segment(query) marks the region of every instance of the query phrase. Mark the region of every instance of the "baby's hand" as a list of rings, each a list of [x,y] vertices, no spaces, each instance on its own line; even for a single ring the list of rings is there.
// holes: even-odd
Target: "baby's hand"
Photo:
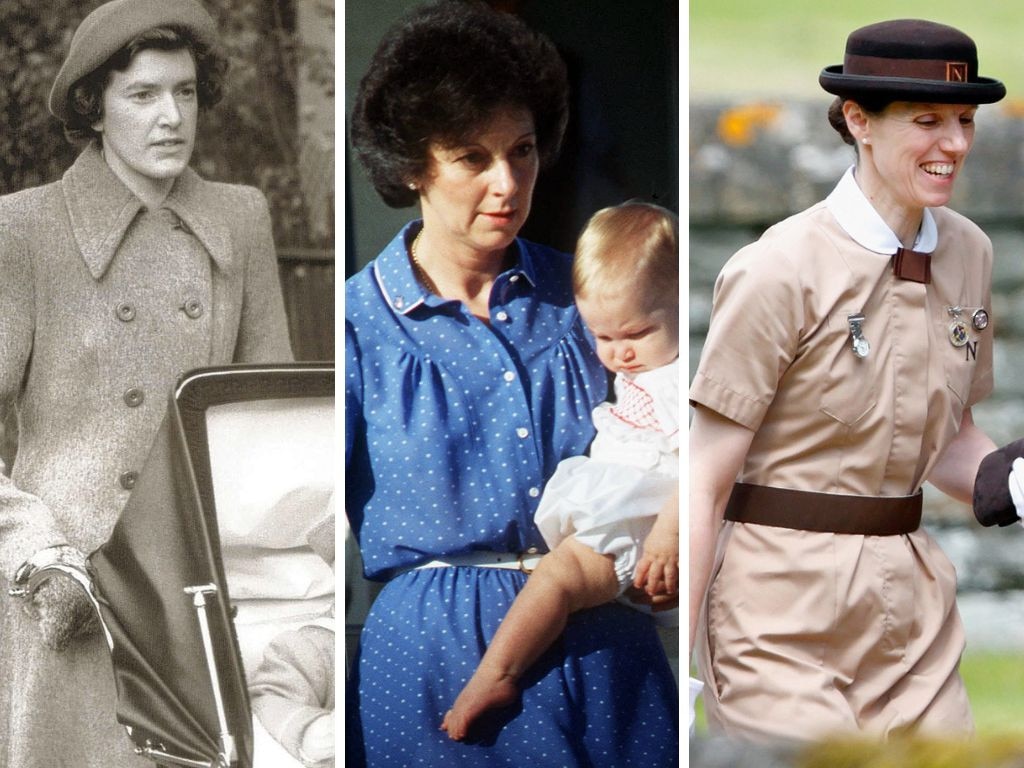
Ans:
[[[634,586],[650,595],[673,595],[677,592],[679,567],[679,547],[678,530],[669,525],[658,525],[663,520],[660,516],[644,542],[643,553],[636,570],[634,581]]]

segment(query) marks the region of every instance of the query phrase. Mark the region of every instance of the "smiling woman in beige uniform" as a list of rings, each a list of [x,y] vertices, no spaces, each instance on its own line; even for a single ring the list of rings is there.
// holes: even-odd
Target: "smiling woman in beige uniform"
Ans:
[[[0,479],[0,766],[99,768],[151,765],[133,754],[129,739],[114,718],[115,697],[109,655],[86,601],[71,582],[55,578],[42,587],[27,611],[5,596],[18,564],[61,545],[87,554],[105,541],[129,494],[162,419],[171,387],[185,370],[206,365],[291,359],[267,202],[256,189],[205,181],[188,168],[200,109],[216,102],[221,79],[214,21],[196,0],[115,0],[99,7],[82,22],[52,89],[49,108],[69,133],[87,140],[82,153],[59,181],[0,198],[0,412],[15,409],[19,425],[18,453],[10,477]]]
[[[812,739],[833,731],[862,731],[882,736],[905,727],[968,733],[974,728],[958,666],[965,639],[955,602],[956,576],[952,565],[920,525],[922,483],[929,481],[953,497],[969,503],[978,462],[996,446],[972,423],[971,407],[992,390],[991,242],[973,223],[944,207],[973,142],[976,105],[999,101],[1006,91],[1000,82],[978,76],[975,43],[960,31],[927,21],[901,20],[869,25],[850,34],[843,65],[824,69],[819,82],[837,97],[829,121],[857,151],[857,161],[826,200],[774,226],[728,261],[716,284],[710,330],[689,395],[695,408],[690,447],[690,642],[696,646],[710,728],[744,739]]]

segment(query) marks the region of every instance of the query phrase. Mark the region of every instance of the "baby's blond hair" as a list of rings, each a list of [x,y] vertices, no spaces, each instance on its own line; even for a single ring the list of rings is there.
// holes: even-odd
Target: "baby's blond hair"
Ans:
[[[678,220],[675,214],[657,205],[636,201],[629,201],[619,205],[602,209],[591,217],[578,239],[572,271],[573,289],[576,296],[583,296],[632,291],[649,301],[674,303],[678,298]]]

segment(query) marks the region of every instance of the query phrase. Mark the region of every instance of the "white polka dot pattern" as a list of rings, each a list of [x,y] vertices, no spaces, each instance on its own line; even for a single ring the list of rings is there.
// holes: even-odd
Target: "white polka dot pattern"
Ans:
[[[649,618],[616,604],[573,615],[567,630],[525,679],[521,706],[487,717],[478,743],[455,743],[439,730],[440,719],[470,675],[526,576],[516,571],[479,568],[440,568],[401,572],[419,562],[479,550],[518,552],[545,545],[532,521],[543,487],[561,459],[584,453],[593,435],[590,412],[606,396],[607,380],[572,303],[567,255],[518,240],[518,264],[498,277],[492,290],[489,325],[471,316],[461,304],[425,294],[413,275],[405,247],[420,225],[413,222],[372,263],[346,283],[346,508],[371,578],[391,579],[370,611],[347,693],[346,765],[393,766],[673,766],[678,756],[678,708],[675,682]]]
[[[492,291],[491,314],[506,313],[508,321],[489,325],[472,316],[462,304],[425,294],[413,275],[402,234],[398,235],[376,260],[346,283],[346,506],[371,579],[439,556],[482,550],[517,552],[545,545],[532,522],[538,499],[531,489],[542,488],[560,459],[584,453],[594,433],[589,413],[606,394],[607,379],[574,308],[568,279],[569,257],[555,251],[518,240],[519,265],[498,277]]]

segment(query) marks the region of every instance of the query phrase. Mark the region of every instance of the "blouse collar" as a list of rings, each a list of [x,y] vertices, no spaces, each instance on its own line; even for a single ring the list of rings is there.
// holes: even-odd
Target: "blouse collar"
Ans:
[[[94,279],[100,280],[108,268],[128,229],[144,205],[116,175],[103,158],[97,144],[91,142],[62,177],[62,189],[72,231],[81,253]],[[202,189],[202,179],[188,167],[175,182],[163,206],[172,211],[202,243],[222,271],[229,271],[232,260],[230,228],[211,217],[212,212],[223,212],[222,201],[216,201]]]
[[[436,308],[453,302],[435,295],[426,290],[417,279],[408,255],[408,246],[422,227],[422,220],[415,220],[406,225],[383,250],[374,261],[373,269],[376,281],[389,306],[397,313],[407,315],[419,306]],[[518,252],[517,263],[497,279],[509,279],[517,275],[523,276],[532,286],[536,285],[536,272],[532,254],[517,237],[513,244]]]
[[[876,253],[890,255],[895,253],[901,247],[901,243],[862,191],[854,176],[854,166],[851,166],[826,199],[826,205],[840,226],[849,236],[863,247]],[[930,254],[937,246],[938,235],[934,217],[929,208],[924,208],[921,225],[912,250]]]

